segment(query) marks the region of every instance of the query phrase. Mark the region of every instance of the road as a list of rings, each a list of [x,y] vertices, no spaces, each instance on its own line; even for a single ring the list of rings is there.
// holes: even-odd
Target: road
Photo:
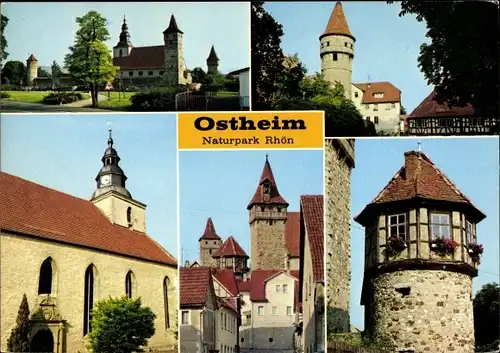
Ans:
[[[85,107],[91,104],[91,99],[63,105],[49,105],[34,103],[17,102],[0,100],[0,113],[39,113],[62,112],[66,112],[77,113],[81,112],[94,113],[111,112],[109,110]],[[107,98],[107,97],[99,95],[99,102],[104,102]]]

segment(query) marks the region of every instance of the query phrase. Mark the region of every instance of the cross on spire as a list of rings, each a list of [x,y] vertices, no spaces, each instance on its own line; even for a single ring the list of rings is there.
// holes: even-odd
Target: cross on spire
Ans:
[[[268,160],[268,153],[266,153],[265,157],[266,155],[266,163]]]

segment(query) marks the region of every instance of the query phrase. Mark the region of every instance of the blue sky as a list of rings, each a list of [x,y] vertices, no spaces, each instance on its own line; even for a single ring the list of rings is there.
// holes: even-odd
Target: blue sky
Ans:
[[[269,154],[269,159],[280,194],[290,203],[289,211],[299,211],[300,196],[304,194],[323,194],[323,152],[319,150],[299,151],[270,150],[270,151],[180,151],[179,156],[180,203],[180,238],[183,255],[182,263],[199,259],[198,239],[203,234],[208,216],[212,218],[216,231],[224,240],[232,235],[250,256],[250,232],[247,206],[255,192],[264,166],[266,152]]]
[[[366,2],[356,1],[342,2],[345,15],[352,34],[356,37],[352,78],[353,82],[382,81],[389,81],[402,91],[402,103],[409,114],[433,90],[427,84],[417,65],[417,61],[420,45],[426,41],[426,24],[417,22],[414,16],[397,17],[401,6],[396,2],[390,5],[383,1]],[[300,59],[307,69],[309,73],[320,72],[319,37],[324,31],[336,2],[267,2],[265,7],[278,23],[282,24],[284,33],[281,46],[286,54],[298,53]]]
[[[477,225],[478,242],[484,245],[484,252],[479,269],[479,275],[473,281],[473,289],[474,293],[486,283],[499,282],[499,163],[498,138],[457,138],[427,139],[420,139],[422,143],[422,150],[434,163],[487,217]],[[403,139],[357,139],[355,147],[355,167],[352,174],[351,195],[351,211],[353,217],[360,213],[364,207],[372,201],[404,163],[404,152],[418,149],[417,139],[405,138]],[[363,329],[363,320],[364,307],[359,306],[364,267],[364,229],[352,219],[351,224],[351,260],[352,266],[351,299],[351,322],[356,328]]]
[[[133,198],[146,204],[146,232],[177,258],[177,183],[176,120],[174,114],[154,115],[68,115],[2,115],[1,120],[1,170],[8,173],[63,192],[88,200],[96,188],[95,178],[102,165],[101,158],[107,146],[108,132],[107,122],[112,121],[114,145],[121,159],[120,165],[128,178],[126,185]]]
[[[74,40],[74,35],[77,29],[76,18],[84,15],[90,10],[96,10],[107,19],[110,38],[107,44],[110,49],[117,44],[124,15],[126,16],[132,43],[135,46],[163,45],[163,32],[168,26],[171,14],[175,16],[179,28],[183,31],[184,55],[188,68],[202,67],[206,71],[206,62],[211,46],[214,45],[220,60],[218,69],[223,73],[249,66],[250,7],[248,3],[241,2],[237,3],[171,3],[125,2],[121,3],[105,2],[96,3],[88,2],[69,2],[47,3],[32,2],[28,3],[2,3],[2,12],[10,19],[5,31],[8,46],[9,60],[19,60],[25,62],[31,53],[38,59],[40,66],[50,66],[55,59],[60,65]]]

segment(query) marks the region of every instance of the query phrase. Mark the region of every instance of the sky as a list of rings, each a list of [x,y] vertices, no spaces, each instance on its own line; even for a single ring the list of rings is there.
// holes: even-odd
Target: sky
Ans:
[[[428,95],[432,90],[417,65],[417,60],[421,44],[428,41],[426,37],[426,24],[417,22],[413,15],[399,16],[400,6],[397,1],[390,5],[383,1],[366,2],[358,1],[346,1],[341,3],[351,32],[355,38],[355,42],[352,77],[353,83],[388,81],[401,90],[402,104],[410,114]],[[286,55],[298,53],[299,58],[306,67],[309,74],[320,71],[320,61],[319,52],[320,46],[319,37],[324,31],[336,2],[266,2],[265,8],[283,28],[284,33],[281,46]]]
[[[487,283],[499,282],[499,196],[499,159],[498,138],[426,138],[420,139],[422,150],[430,159],[487,217],[477,225],[478,243],[483,244],[484,248],[478,275],[473,281],[473,289],[474,293]],[[352,172],[351,189],[351,212],[353,217],[359,214],[367,204],[369,204],[384,187],[404,163],[404,152],[418,149],[417,139],[406,138],[402,139],[357,139],[355,143],[355,167]],[[351,322],[357,329],[364,329],[364,307],[360,306],[360,299],[364,267],[364,227],[351,220],[351,263],[352,267],[351,282]]]
[[[188,70],[199,66],[206,70],[206,60],[213,44],[219,58],[219,71],[224,73],[250,66],[250,56],[249,50],[250,24],[250,8],[248,3],[242,2],[235,3],[169,2],[158,3],[138,2],[123,2],[118,4],[113,2],[77,2],[39,3],[35,2],[23,3],[11,3],[2,3],[2,13],[9,18],[5,33],[8,44],[8,60],[17,60],[25,62],[31,53],[38,59],[40,66],[50,66],[54,60],[63,65],[64,56],[68,53],[68,47],[72,45],[77,28],[76,17],[81,17],[91,10],[96,10],[107,19],[110,38],[106,43],[110,49],[117,44],[124,14],[126,17],[132,44],[138,46],[163,45],[163,31],[168,27],[171,15],[174,14],[179,28],[183,31],[184,55]]]
[[[119,164],[127,177],[126,186],[134,199],[146,204],[146,227],[148,235],[154,239],[170,252],[174,257],[178,259],[177,230],[177,175],[176,120],[174,114],[152,115],[110,115],[106,114],[94,115],[5,115],[1,116],[1,167],[2,171],[74,196],[89,200],[96,188],[95,178],[102,166],[101,158],[107,146],[108,132],[108,122],[111,122],[114,145],[121,159]]]
[[[266,151],[280,193],[289,204],[288,211],[300,211],[300,196],[306,194],[323,194],[323,150],[301,150],[235,151],[179,151],[180,208],[180,225],[181,257],[180,262],[199,260],[199,249],[198,240],[203,234],[208,217],[212,217],[216,232],[225,240],[232,235],[250,256],[250,233],[248,212],[246,208],[256,189],[264,166]]]

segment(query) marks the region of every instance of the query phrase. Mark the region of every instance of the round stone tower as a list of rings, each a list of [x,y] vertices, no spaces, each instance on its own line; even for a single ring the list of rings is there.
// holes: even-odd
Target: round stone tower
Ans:
[[[26,78],[27,82],[26,82],[28,86],[33,86],[35,80],[38,76],[38,61],[34,56],[32,53],[27,60],[27,69]]]
[[[486,218],[432,162],[423,152],[405,152],[405,164],[378,195],[354,220],[365,227],[365,268],[361,304],[365,306],[365,329],[369,335],[393,346],[396,352],[437,352],[473,353],[475,347],[472,296],[472,278],[476,276],[481,250],[476,241],[476,224]]]
[[[319,37],[320,45],[321,70],[326,80],[332,83],[340,82],[344,88],[347,98],[351,100],[352,68],[352,63],[354,55],[354,46],[355,38],[351,33],[344,14],[341,2],[337,2],[334,8],[324,33]]]

